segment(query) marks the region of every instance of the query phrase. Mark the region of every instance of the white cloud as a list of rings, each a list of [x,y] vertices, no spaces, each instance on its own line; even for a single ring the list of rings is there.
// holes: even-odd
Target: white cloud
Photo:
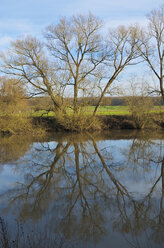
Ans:
[[[42,33],[42,29],[43,29],[42,25],[38,25],[34,23],[33,23],[26,20],[17,19],[19,20],[13,19],[9,19],[7,20],[0,20],[0,50],[3,51],[7,48],[9,47],[11,41],[17,38],[21,38],[26,35],[33,35],[39,37],[41,37]]]
[[[33,35],[39,37],[41,36],[43,27],[34,23],[33,23],[26,20],[17,19],[19,20],[13,19],[9,19],[7,20],[0,20],[0,50],[3,51],[10,46],[10,42],[15,39],[17,38],[21,38],[26,35]]]

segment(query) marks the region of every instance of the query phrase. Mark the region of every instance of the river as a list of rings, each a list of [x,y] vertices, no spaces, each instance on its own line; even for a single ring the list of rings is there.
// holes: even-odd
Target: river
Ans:
[[[130,247],[143,248],[149,247],[154,248],[164,247],[164,132],[142,132],[126,130],[122,131],[113,131],[107,132],[81,135],[64,133],[49,134],[45,137],[31,137],[15,136],[0,138],[0,243],[1,247],[62,247],[109,248],[126,248]]]

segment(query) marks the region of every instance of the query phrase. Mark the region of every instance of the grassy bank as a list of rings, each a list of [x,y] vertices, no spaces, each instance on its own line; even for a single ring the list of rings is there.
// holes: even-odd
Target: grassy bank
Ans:
[[[164,127],[164,107],[154,106],[148,114],[142,113],[141,115],[140,113],[135,116],[130,112],[127,106],[101,106],[96,117],[92,117],[94,106],[88,106],[80,109],[79,114],[75,115],[71,109],[67,109],[67,113],[63,115],[55,114],[55,112],[43,110],[38,111],[34,112],[28,112],[17,115],[5,116],[0,116],[0,131],[1,135],[22,134],[27,134],[29,133],[34,134],[39,133],[41,134],[47,131],[61,131],[61,130],[78,132],[102,130],[111,129],[157,129]]]
[[[144,121],[140,119],[136,121],[132,115],[100,115],[93,118],[89,116],[85,116],[81,115],[77,116],[71,116],[71,115],[59,117],[46,116],[38,117],[33,117],[36,125],[40,125],[45,129],[49,131],[68,131],[72,132],[95,131],[114,129],[143,129],[152,130],[163,129],[164,127],[164,113],[156,114],[158,113],[151,113],[148,117],[144,118],[143,116]]]

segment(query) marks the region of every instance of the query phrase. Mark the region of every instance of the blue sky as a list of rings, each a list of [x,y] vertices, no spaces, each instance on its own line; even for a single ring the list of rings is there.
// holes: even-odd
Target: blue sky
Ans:
[[[27,34],[31,34],[36,36],[40,36],[46,26],[52,23],[56,23],[58,19],[62,16],[69,16],[80,13],[85,14],[90,11],[101,18],[108,27],[116,26],[120,24],[127,24],[139,22],[139,23],[144,25],[146,22],[146,14],[154,8],[156,8],[163,4],[164,2],[163,0],[138,0],[134,1],[130,0],[81,0],[83,1],[75,0],[8,0],[0,0],[0,50],[1,50],[9,46],[9,42],[13,39],[21,37]]]

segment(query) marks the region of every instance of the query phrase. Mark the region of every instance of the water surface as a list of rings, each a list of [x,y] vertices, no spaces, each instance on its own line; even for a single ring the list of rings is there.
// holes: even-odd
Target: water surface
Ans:
[[[148,133],[125,131],[114,131],[110,132],[80,135],[74,134],[52,134],[42,138],[32,137],[20,137],[0,138],[0,215],[7,224],[8,232],[13,240],[20,227],[20,222],[24,233],[29,235],[30,239],[36,239],[37,235],[45,233],[44,240],[49,247],[110,247],[114,248],[141,247],[164,247],[164,205],[163,201],[164,195],[164,133]]]

